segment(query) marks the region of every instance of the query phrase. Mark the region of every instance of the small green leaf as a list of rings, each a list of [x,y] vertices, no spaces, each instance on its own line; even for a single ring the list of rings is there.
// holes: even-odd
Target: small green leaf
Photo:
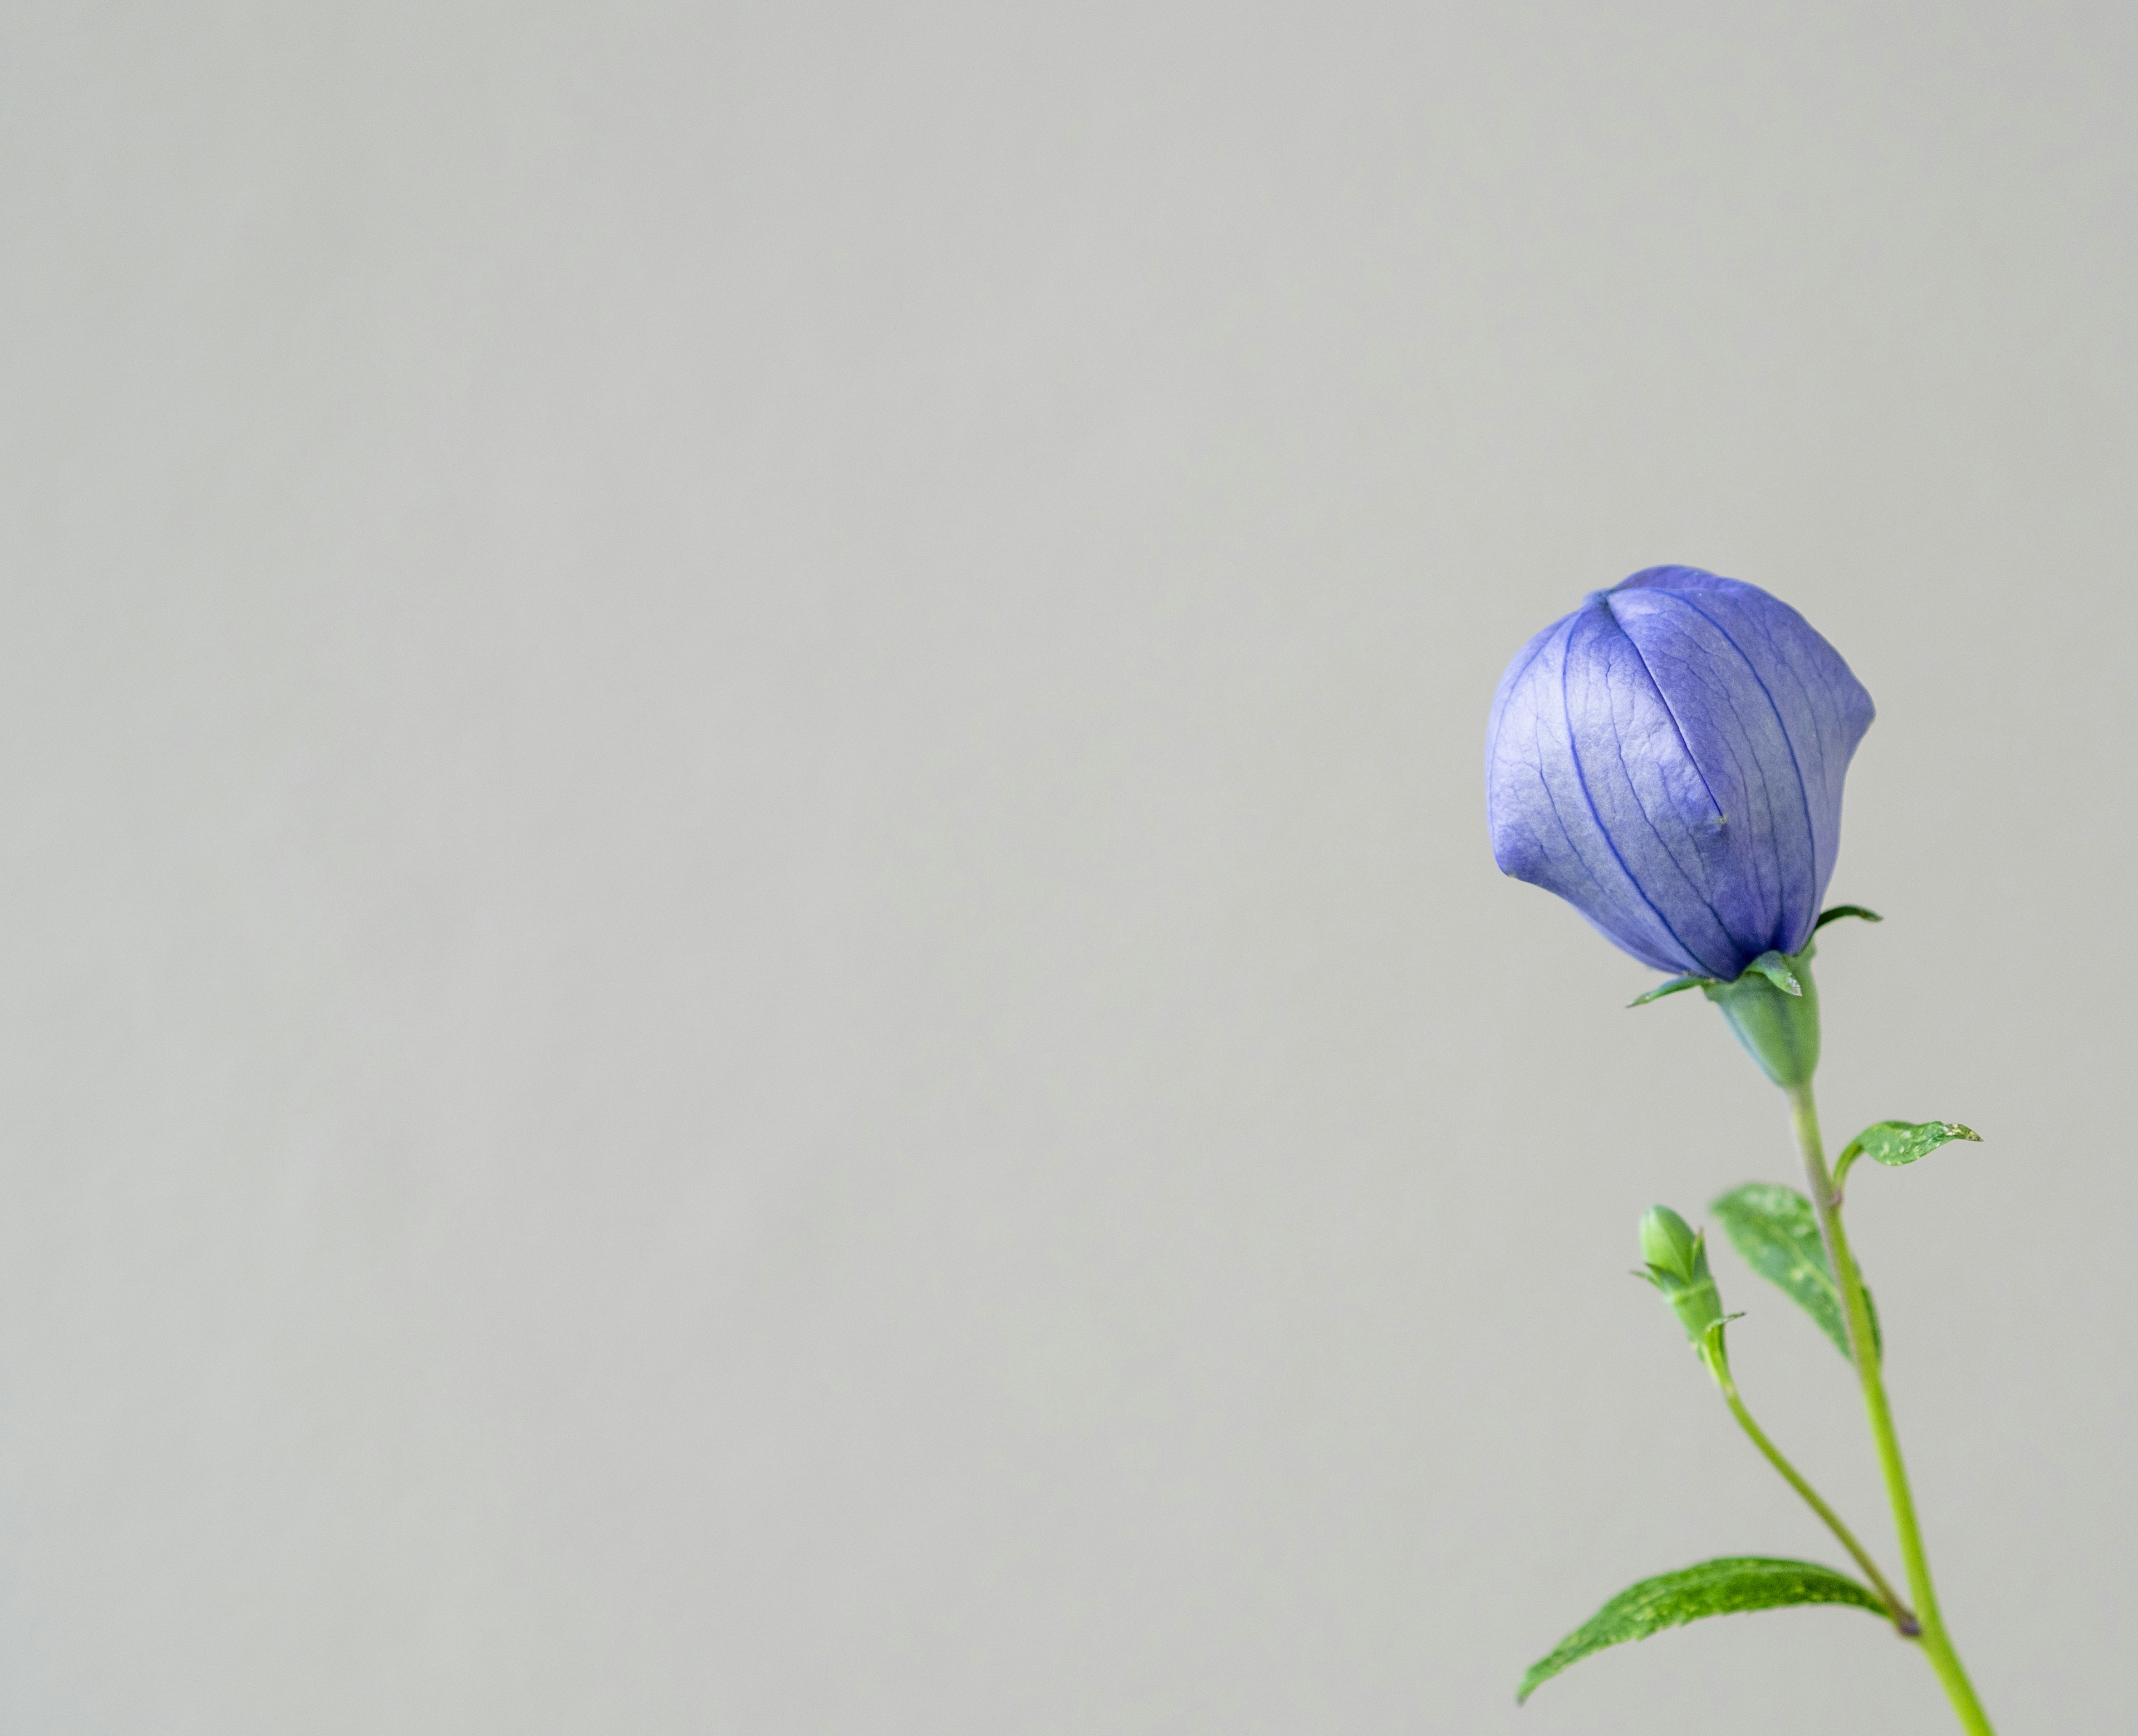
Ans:
[[[1723,1558],[1646,1580],[1623,1591],[1526,1673],[1516,1695],[1520,1704],[1543,1682],[1597,1651],[1711,1616],[1809,1604],[1852,1605],[1885,1617],[1885,1606],[1868,1587],[1825,1566],[1799,1560],[1762,1558]]]
[[[1711,1208],[1742,1259],[1757,1273],[1774,1284],[1799,1304],[1847,1358],[1850,1355],[1843,1307],[1812,1205],[1802,1194],[1784,1186],[1756,1183],[1745,1184],[1716,1199]],[[1871,1314],[1874,1349],[1883,1353],[1876,1309],[1865,1291]]]
[[[1873,1124],[1843,1148],[1833,1171],[1837,1200],[1851,1168],[1858,1158],[1867,1155],[1882,1165],[1893,1168],[1911,1163],[1943,1144],[1960,1140],[1979,1141],[1981,1136],[1960,1124],[1938,1122],[1917,1124],[1893,1120]]]
[[[1852,917],[1874,923],[1882,922],[1882,917],[1865,907],[1854,905],[1842,905],[1829,908],[1820,914],[1814,924],[1813,932],[1836,919]]]
[[[1648,1003],[1669,995],[1696,987],[1705,986],[1715,979],[1702,976],[1688,974],[1672,978],[1638,997],[1628,1004],[1629,1008]]]
[[[1886,1167],[1897,1167],[1911,1164],[1947,1143],[1981,1140],[1979,1134],[1960,1124],[1939,1121],[1920,1124],[1889,1119],[1865,1129],[1852,1144],[1861,1148],[1862,1154]]]
[[[1755,958],[1746,968],[1745,976],[1755,972],[1767,978],[1776,988],[1790,996],[1801,997],[1804,991],[1791,968],[1789,958],[1776,951],[1769,951]]]

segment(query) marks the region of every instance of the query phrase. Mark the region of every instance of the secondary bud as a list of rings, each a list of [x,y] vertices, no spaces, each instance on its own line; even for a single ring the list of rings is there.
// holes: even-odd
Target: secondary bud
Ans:
[[[1643,1261],[1652,1268],[1661,1268],[1684,1283],[1692,1283],[1696,1277],[1696,1263],[1705,1261],[1700,1241],[1684,1220],[1671,1208],[1658,1205],[1649,1209],[1641,1223],[1641,1247]]]
[[[1641,1224],[1641,1248],[1647,1279],[1668,1300],[1694,1345],[1701,1345],[1708,1327],[1722,1318],[1719,1294],[1710,1272],[1702,1235],[1696,1234],[1679,1215],[1667,1207],[1656,1206],[1645,1215]]]

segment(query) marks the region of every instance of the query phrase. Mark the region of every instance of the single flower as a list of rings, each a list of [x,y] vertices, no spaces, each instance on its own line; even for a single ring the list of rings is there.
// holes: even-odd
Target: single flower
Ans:
[[[1504,872],[1559,894],[1618,947],[1656,969],[1732,983],[1767,953],[1795,955],[1808,945],[1836,861],[1846,769],[1875,712],[1869,695],[1838,653],[1794,610],[1755,586],[1685,566],[1650,568],[1603,592],[1533,638],[1508,666],[1492,705],[1486,751],[1488,819],[1496,861]]]

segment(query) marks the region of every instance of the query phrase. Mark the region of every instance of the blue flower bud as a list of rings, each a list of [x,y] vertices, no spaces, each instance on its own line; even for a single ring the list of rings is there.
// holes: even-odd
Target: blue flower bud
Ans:
[[[1845,772],[1875,708],[1839,655],[1790,607],[1755,587],[1688,567],[1659,567],[1588,597],[1580,607],[1535,637],[1510,664],[1493,704],[1486,749],[1488,819],[1496,860],[1503,871],[1560,895],[1618,947],[1654,968],[1733,983],[1764,954],[1799,955],[1808,945],[1837,857]]]

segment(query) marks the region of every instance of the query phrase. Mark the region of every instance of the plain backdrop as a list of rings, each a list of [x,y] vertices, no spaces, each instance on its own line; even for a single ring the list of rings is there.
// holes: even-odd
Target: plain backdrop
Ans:
[[[1775,590],[1843,649],[1881,708],[1855,766],[1835,896],[1885,911],[1823,944],[1830,1133],[1887,1116],[1965,1119],[1987,1139],[1857,1184],[1852,1210],[1952,1626],[2007,1734],[2132,1729],[2138,1400],[2132,1124],[2138,16],[2128,5],[925,3],[11,3],[0,16],[0,1728],[134,1736],[777,1736],[1944,1731],[1950,1715],[1923,1660],[1852,1611],[1717,1621],[1587,1662],[1516,1710],[1521,1670],[1625,1582],[1718,1553],[1835,1553],[1741,1440],[1633,1264],[1639,1212],[1795,1173],[1782,1105],[1696,996],[1623,1011],[1653,978],[1489,859],[1480,789],[1485,708],[1512,651],[1589,591],[1654,562],[1693,562]],[[1892,1559],[1848,1369],[1789,1304],[1717,1255],[1755,1409]]]

